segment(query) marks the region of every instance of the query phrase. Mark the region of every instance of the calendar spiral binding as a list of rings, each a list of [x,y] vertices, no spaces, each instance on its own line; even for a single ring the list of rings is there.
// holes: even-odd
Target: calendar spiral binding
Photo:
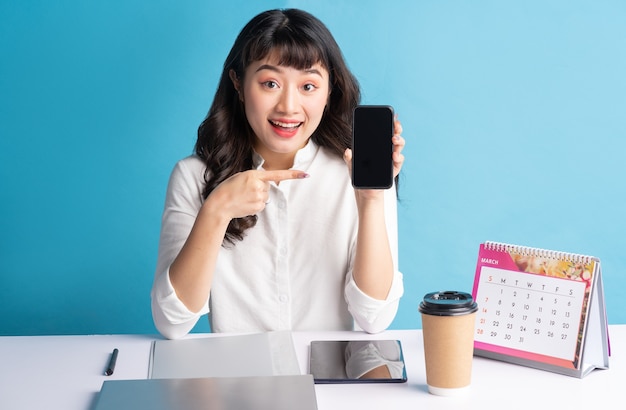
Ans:
[[[486,241],[484,244],[486,249],[501,252],[512,252],[527,256],[552,259],[578,263],[587,263],[598,260],[596,257],[588,255],[565,252],[525,246],[502,243],[490,241]]]

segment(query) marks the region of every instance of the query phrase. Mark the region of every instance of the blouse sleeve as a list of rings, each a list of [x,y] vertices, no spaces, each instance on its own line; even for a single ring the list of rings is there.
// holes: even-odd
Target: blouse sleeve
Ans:
[[[385,219],[394,267],[394,274],[390,290],[385,300],[377,300],[367,295],[358,288],[352,275],[352,265],[346,281],[345,296],[349,310],[358,326],[363,330],[369,333],[377,333],[386,330],[395,317],[399,305],[399,301],[404,292],[403,281],[403,276],[398,267],[398,249],[397,204],[395,186],[385,191]]]
[[[169,278],[169,269],[171,264],[177,256],[190,233],[202,203],[202,194],[204,165],[198,157],[189,157],[177,163],[171,174],[167,189],[162,221],[156,270],[151,295],[151,304],[153,320],[158,331],[165,337],[171,339],[179,338],[185,335],[193,328],[200,316],[209,312],[208,300],[203,308],[198,312],[193,312],[188,309],[177,296]]]

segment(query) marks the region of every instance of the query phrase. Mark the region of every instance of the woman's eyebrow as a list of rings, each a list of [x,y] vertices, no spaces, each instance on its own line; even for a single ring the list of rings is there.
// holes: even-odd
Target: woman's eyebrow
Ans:
[[[267,64],[263,64],[256,69],[255,72],[259,72],[264,70],[268,70],[280,73],[283,71],[277,66],[275,66]]]
[[[282,73],[283,71],[280,66],[278,66],[267,64],[263,64],[256,69],[255,72],[259,72],[265,70],[274,71],[272,72]],[[309,68],[307,69],[300,70],[304,73],[309,74],[314,74],[323,77],[321,71],[315,68]]]
[[[308,68],[310,69],[302,70],[302,71],[308,74],[315,74],[321,77],[323,77],[322,72],[321,74],[320,70],[313,68]]]

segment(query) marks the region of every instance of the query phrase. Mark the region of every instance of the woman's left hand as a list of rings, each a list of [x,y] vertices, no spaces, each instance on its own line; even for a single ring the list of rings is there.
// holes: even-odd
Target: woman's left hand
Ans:
[[[397,116],[394,119],[394,134],[392,138],[393,148],[392,154],[393,164],[393,170],[394,178],[399,175],[401,169],[404,162],[404,155],[401,153],[405,145],[405,141],[401,134],[402,134],[402,126]]]

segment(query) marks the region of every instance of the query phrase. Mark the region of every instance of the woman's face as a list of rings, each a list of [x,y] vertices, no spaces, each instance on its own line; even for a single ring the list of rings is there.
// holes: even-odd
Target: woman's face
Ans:
[[[265,59],[252,63],[247,67],[242,85],[235,77],[233,81],[243,100],[247,119],[255,135],[254,149],[265,159],[264,169],[286,169],[292,166],[296,152],[307,144],[309,139],[320,123],[329,97],[329,73],[318,63],[305,70],[301,70],[276,64],[277,59],[271,55]]]

